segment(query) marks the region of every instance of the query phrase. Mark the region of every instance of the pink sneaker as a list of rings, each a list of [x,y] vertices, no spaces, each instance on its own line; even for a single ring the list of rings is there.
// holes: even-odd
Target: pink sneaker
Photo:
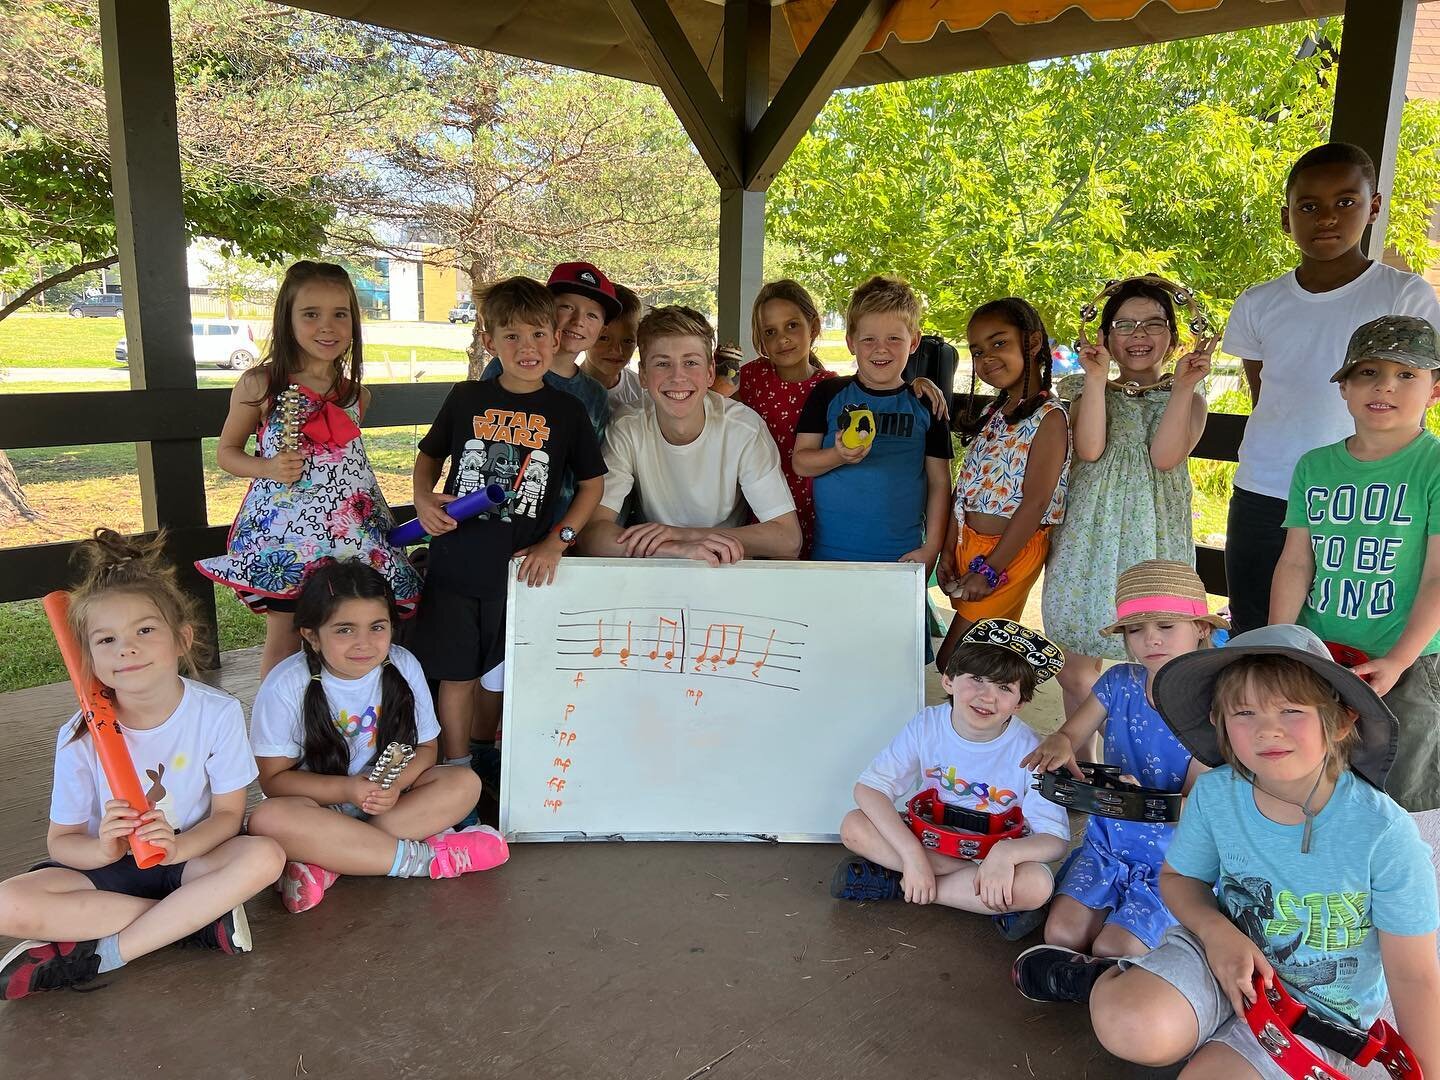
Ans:
[[[508,844],[499,832],[487,825],[474,825],[459,831],[447,831],[428,838],[426,842],[434,853],[429,872],[431,879],[453,878],[465,873],[491,869],[507,861],[509,855]]]
[[[311,909],[320,903],[325,893],[341,876],[315,864],[296,861],[287,861],[278,884],[285,908],[292,913],[300,913]]]

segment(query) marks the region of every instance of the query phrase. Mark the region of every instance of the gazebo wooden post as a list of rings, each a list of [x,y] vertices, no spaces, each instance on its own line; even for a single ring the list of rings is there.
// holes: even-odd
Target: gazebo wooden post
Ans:
[[[1357,144],[1368,151],[1376,165],[1379,189],[1384,195],[1379,216],[1367,234],[1365,250],[1372,259],[1383,259],[1390,201],[1394,183],[1398,141],[1418,0],[1346,0],[1345,17],[1330,138]]]
[[[101,0],[99,8],[115,214],[132,389],[196,390],[186,258],[187,240],[180,171],[169,0]],[[201,440],[195,439],[136,443],[145,530],[203,528],[208,521]],[[181,580],[201,606],[203,630],[215,641],[217,629],[213,586],[187,563],[182,563]]]

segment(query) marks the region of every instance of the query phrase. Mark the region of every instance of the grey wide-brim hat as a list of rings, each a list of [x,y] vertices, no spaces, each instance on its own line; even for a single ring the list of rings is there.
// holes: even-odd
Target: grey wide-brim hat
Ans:
[[[1201,763],[1214,768],[1225,763],[1219,748],[1218,735],[1210,716],[1216,678],[1226,667],[1247,656],[1272,655],[1288,657],[1305,665],[1334,689],[1344,705],[1356,712],[1359,740],[1350,755],[1351,769],[1381,791],[1395,759],[1398,745],[1398,720],[1365,680],[1334,662],[1322,641],[1311,630],[1295,625],[1274,625],[1237,635],[1221,648],[1197,650],[1169,661],[1155,676],[1152,695],[1158,709],[1172,731]]]

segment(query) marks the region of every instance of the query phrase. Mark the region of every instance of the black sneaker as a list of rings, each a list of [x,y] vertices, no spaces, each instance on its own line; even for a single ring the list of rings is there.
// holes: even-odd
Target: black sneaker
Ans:
[[[1048,912],[1047,905],[1036,909],[1009,912],[992,916],[992,920],[997,930],[1005,940],[1012,942],[1020,941],[1044,925]]]
[[[1087,1003],[1095,981],[1117,962],[1113,958],[1092,957],[1061,946],[1039,945],[1023,951],[1012,965],[1012,981],[1023,996],[1032,1001]]]
[[[181,947],[198,947],[230,954],[246,953],[252,950],[252,942],[244,908],[242,903],[212,923],[205,926],[176,942]]]
[[[0,962],[0,1000],[13,1000],[43,991],[66,988],[75,988],[94,979],[98,971],[100,959],[96,952],[97,941],[69,942],[49,942],[30,940],[22,942],[9,951]]]
[[[860,901],[894,900],[902,897],[901,874],[857,856],[850,856],[838,865],[832,877],[830,893],[833,898]]]

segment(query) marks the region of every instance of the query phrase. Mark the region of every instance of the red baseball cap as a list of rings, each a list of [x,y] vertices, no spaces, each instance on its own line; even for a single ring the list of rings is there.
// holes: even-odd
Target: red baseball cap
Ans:
[[[586,296],[598,302],[604,308],[607,322],[617,317],[622,312],[622,305],[615,292],[614,286],[603,272],[589,262],[567,262],[556,265],[548,278],[548,285],[553,294],[574,293]]]

